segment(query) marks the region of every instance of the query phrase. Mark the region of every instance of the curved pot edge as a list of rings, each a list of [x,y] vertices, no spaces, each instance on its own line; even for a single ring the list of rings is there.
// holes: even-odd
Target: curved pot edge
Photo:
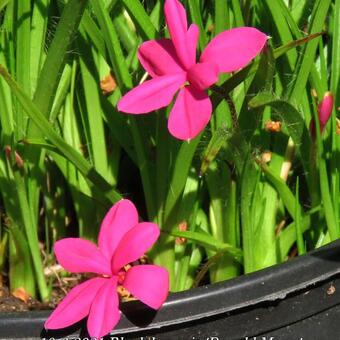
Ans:
[[[145,330],[157,329],[181,323],[187,323],[197,320],[202,320],[210,316],[214,316],[239,309],[260,304],[264,302],[280,300],[293,293],[328,279],[340,273],[340,239],[326,246],[282,264],[277,265],[227,281],[197,288],[183,292],[171,294],[168,301],[164,305],[156,314],[140,303],[134,301],[122,304],[124,310],[128,309],[131,315],[137,314],[149,319],[150,323],[138,327],[124,315],[113,334],[125,334],[131,332],[139,332]],[[25,323],[34,324],[35,329],[42,329],[44,322],[51,311],[38,311],[40,312],[14,313],[7,313],[0,316],[0,335],[2,327],[15,327],[18,323],[18,319],[22,321],[25,329]]]

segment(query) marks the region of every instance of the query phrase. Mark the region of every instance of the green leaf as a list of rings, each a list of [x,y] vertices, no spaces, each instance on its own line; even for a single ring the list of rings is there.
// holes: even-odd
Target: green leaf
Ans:
[[[80,48],[82,55],[80,59],[80,68],[83,87],[84,100],[86,104],[86,116],[88,121],[89,133],[88,132],[89,137],[87,141],[89,145],[89,150],[91,153],[95,169],[105,178],[109,181],[110,175],[108,164],[106,141],[104,131],[104,125],[102,115],[101,96],[99,86],[99,75],[97,74],[93,59],[98,59],[91,47],[87,48],[88,45]]]
[[[278,176],[274,171],[272,171],[268,165],[263,162],[259,160],[257,160],[258,164],[262,170],[265,174],[270,183],[273,185],[278,192],[290,216],[294,218],[296,214],[295,209],[296,206],[300,206],[296,200],[294,194],[293,194],[288,186],[283,179]],[[300,207],[300,213],[303,209]]]
[[[16,225],[12,224],[8,229],[9,237],[9,262],[10,266],[9,270],[10,284],[10,290],[13,291],[19,288],[24,288],[27,293],[33,297],[37,296],[36,295],[35,282],[35,275],[33,267],[29,248],[25,237],[23,233]]]
[[[299,178],[297,178],[296,183],[295,205],[295,214],[294,218],[295,222],[296,232],[297,246],[299,255],[302,255],[306,253],[306,251],[303,238],[303,234],[301,226],[301,209],[299,203]]]
[[[227,1],[223,0],[215,0],[215,27],[214,34],[216,35],[229,28],[230,27],[229,18],[229,13],[228,9],[229,5]]]
[[[296,227],[295,222],[291,222],[285,229],[284,228],[278,236],[276,241],[279,261],[284,261],[288,255],[289,252],[292,247],[296,241]],[[308,214],[301,218],[300,223],[300,227],[301,233],[303,233],[308,230],[311,226],[311,218],[310,214]]]
[[[31,256],[35,273],[36,278],[39,289],[40,295],[42,300],[45,301],[49,298],[49,293],[43,271],[44,270],[42,261],[40,253],[39,243],[37,230],[38,226],[34,223],[33,213],[29,206],[27,192],[22,174],[20,174],[18,170],[14,170],[14,177],[18,194],[18,207],[20,211],[26,238]]]
[[[85,177],[96,185],[111,202],[115,202],[122,198],[111,186],[83,157],[78,151],[74,149],[68,144],[57,134],[43,114],[21,89],[8,73],[6,69],[0,66],[0,73],[10,87],[14,94],[25,109],[26,112],[32,120],[50,141],[54,145],[55,145],[64,156],[77,167],[77,168]]]
[[[318,45],[318,39],[313,39],[315,40],[309,41],[300,57],[299,64],[297,68],[298,72],[296,77],[294,77],[294,83],[289,94],[290,101],[294,103],[299,101],[305,89],[311,69],[315,62],[315,57]],[[317,0],[314,5],[311,23],[309,31],[312,34],[316,33],[321,31],[324,25],[328,12],[329,7],[331,3],[331,0]]]
[[[207,248],[217,252],[227,252],[231,255],[238,261],[242,261],[242,253],[241,249],[235,247],[227,243],[220,242],[213,237],[209,235],[198,232],[188,231],[183,231],[171,230],[169,233],[171,236],[185,238]]]
[[[17,2],[18,6],[17,11],[18,18],[14,22],[16,26],[17,35],[16,52],[16,77],[17,81],[26,93],[28,93],[31,97],[30,69],[31,62],[30,61],[30,42],[31,38],[30,31],[30,0],[21,0]],[[27,123],[27,117],[22,107],[18,106],[15,112],[15,120],[17,128],[15,129],[17,139],[21,138],[25,135],[26,131]]]
[[[231,136],[232,132],[227,129],[223,127],[219,127],[218,129],[214,131],[208,145],[204,151],[201,163],[200,172],[200,176],[204,175],[208,169],[210,165],[214,160],[223,146],[228,140]]]
[[[118,84],[121,89],[130,88],[132,87],[132,82],[126,62],[119,40],[116,30],[113,24],[108,12],[104,6],[102,1],[95,0],[91,0],[92,5],[100,27],[102,31],[103,35],[109,54],[110,59],[114,72],[115,77],[117,80]]]
[[[169,189],[167,197],[165,206],[164,219],[165,223],[170,216],[178,199],[184,188],[187,178],[191,163],[194,156],[195,151],[200,140],[201,136],[198,136],[193,140],[189,142],[183,142],[181,146],[175,161],[172,175],[171,180],[169,184]]]
[[[0,11],[2,11],[7,5],[10,1],[13,1],[11,0],[0,0]]]
[[[47,56],[40,74],[33,101],[44,117],[48,117],[53,104],[54,99],[62,72],[66,62],[67,52],[70,46],[73,41],[88,0],[70,0],[65,6],[53,40],[49,48]],[[28,135],[30,137],[37,136],[41,136],[41,131],[32,123]]]
[[[332,36],[332,45],[331,50],[332,48],[331,63],[332,63],[331,68],[331,81],[330,88],[333,94],[338,94],[339,90],[340,68],[340,24],[339,26],[340,18],[340,0],[335,0],[333,7],[333,16],[332,20],[333,26],[332,33],[331,38]],[[340,96],[337,95],[335,99],[335,107],[338,107],[340,104]]]
[[[262,92],[253,98],[248,102],[249,107],[255,108],[265,106],[267,105],[271,106],[282,121],[289,134],[298,148],[303,147],[303,152],[300,154],[307,169],[307,165],[309,161],[309,155],[311,142],[309,134],[306,125],[305,120],[302,116],[300,112],[291,104],[287,101],[275,98],[271,93],[266,92]]]
[[[198,25],[200,33],[199,38],[199,47],[202,51],[207,44],[208,39],[203,25],[202,12],[201,7],[200,0],[189,0],[188,3],[189,10],[192,21],[193,22]]]
[[[148,15],[139,0],[121,0],[124,6],[133,20],[142,36],[143,40],[150,40],[155,39],[158,34]]]
[[[321,36],[325,33],[323,32],[316,32],[318,33],[310,34],[302,38],[295,40],[293,40],[279,47],[274,50],[274,55],[275,59],[276,59],[287,53],[293,49],[297,47],[305,44],[308,42]]]

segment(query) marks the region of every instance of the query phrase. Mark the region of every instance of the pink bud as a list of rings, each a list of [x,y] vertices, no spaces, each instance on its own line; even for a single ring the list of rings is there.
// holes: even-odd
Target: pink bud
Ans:
[[[24,166],[24,162],[20,155],[15,151],[15,161],[18,167],[21,168]],[[6,145],[5,148],[4,148],[7,159],[10,159],[12,150],[10,146],[8,145]]]
[[[323,98],[319,104],[318,107],[318,112],[320,124],[320,128],[321,132],[322,132],[326,124],[330,118],[332,112],[334,100],[331,92],[326,92]]]

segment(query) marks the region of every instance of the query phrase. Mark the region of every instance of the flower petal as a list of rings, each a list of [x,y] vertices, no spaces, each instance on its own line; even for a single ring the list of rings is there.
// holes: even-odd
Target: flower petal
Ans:
[[[112,273],[118,273],[121,268],[125,265],[139,259],[155,242],[159,236],[160,232],[159,228],[156,224],[148,222],[140,223],[130,230],[123,238],[119,244],[113,257],[112,262]]]
[[[195,138],[205,127],[211,118],[212,106],[211,101],[204,91],[197,90],[192,86],[187,86],[180,91],[173,107],[170,113],[168,121],[168,128],[171,134],[175,137],[182,140],[189,140]]]
[[[68,238],[57,241],[55,244],[54,249],[56,257],[59,263],[68,271],[75,273],[89,272],[107,275],[110,275],[111,273],[110,261],[104,256],[97,246],[90,241],[78,238]]]
[[[167,270],[161,267],[154,265],[139,265],[133,267],[127,271],[123,285],[124,287],[138,299],[147,305],[154,309],[158,309],[162,306],[166,299],[168,295],[169,289],[169,276]]]
[[[176,92],[186,81],[186,74],[184,73],[180,73],[162,76],[149,80],[134,88],[122,97],[118,103],[118,110],[123,112],[135,114],[147,113],[159,109],[168,105],[171,101]]]
[[[200,58],[200,62],[213,62],[217,64],[219,68],[219,72],[230,72],[238,70],[248,64],[263,48],[268,38],[265,34],[253,27],[238,27],[223,32],[217,35],[207,46],[202,53]]]
[[[95,278],[84,282],[80,284],[73,288],[59,304],[55,310],[51,314],[45,323],[44,327],[47,329],[55,329],[64,328],[69,326],[79,321],[88,315],[90,310],[91,305],[98,291],[103,285],[107,279],[101,278]]]
[[[198,63],[191,67],[189,71],[188,72],[188,80],[195,88],[199,90],[203,90],[208,88],[218,80],[218,66],[214,63],[208,62],[204,62],[206,63]]]
[[[178,0],[166,0],[164,8],[165,15],[168,28],[174,46],[178,57],[186,69],[190,68],[196,61],[192,59],[192,55],[190,52],[190,46],[188,45],[187,28],[187,21],[185,8],[183,6]]]
[[[197,46],[199,38],[199,27],[195,24],[191,24],[186,34],[186,42],[188,54],[190,62],[190,66],[192,66],[196,64],[196,54]]]
[[[123,199],[114,204],[104,218],[102,222],[98,239],[99,247],[102,252],[110,262],[111,266],[111,260],[114,253],[119,243],[125,234],[136,225],[138,224],[138,213],[133,203],[129,200]]]
[[[92,303],[87,322],[87,328],[90,336],[96,339],[99,339],[108,334],[116,325],[120,319],[119,302],[117,290],[117,277],[113,277],[106,280],[105,284],[99,289]]]
[[[162,76],[168,74],[175,73],[179,73],[184,71],[179,61],[175,50],[172,41],[169,39],[161,39],[157,40],[152,40],[144,42],[139,48],[138,53],[138,57],[145,70],[148,72],[151,77]]]

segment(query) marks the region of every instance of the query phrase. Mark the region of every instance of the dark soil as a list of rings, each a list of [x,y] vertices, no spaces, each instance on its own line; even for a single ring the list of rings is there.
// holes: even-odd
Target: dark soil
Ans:
[[[97,275],[89,273],[83,274],[66,274],[64,270],[59,271],[54,271],[52,276],[49,275],[49,279],[53,280],[51,298],[49,302],[42,302],[27,295],[23,289],[16,292],[10,292],[8,285],[8,276],[4,273],[0,274],[0,312],[17,312],[35,310],[49,310],[54,309],[73,287],[86,280]],[[120,295],[121,301],[129,301],[134,299],[130,293],[121,286],[119,286],[117,290],[118,294]],[[148,258],[145,254],[137,261],[125,267],[133,265],[149,263]]]
[[[15,297],[9,290],[8,286],[4,283],[0,288],[0,312],[21,312],[33,310],[47,310],[54,309],[58,304],[65,296],[71,288],[72,288],[80,282],[85,278],[78,275],[72,277],[62,278],[57,281],[53,284],[53,288],[50,301],[44,303],[34,298],[27,296],[25,296],[22,298]]]

